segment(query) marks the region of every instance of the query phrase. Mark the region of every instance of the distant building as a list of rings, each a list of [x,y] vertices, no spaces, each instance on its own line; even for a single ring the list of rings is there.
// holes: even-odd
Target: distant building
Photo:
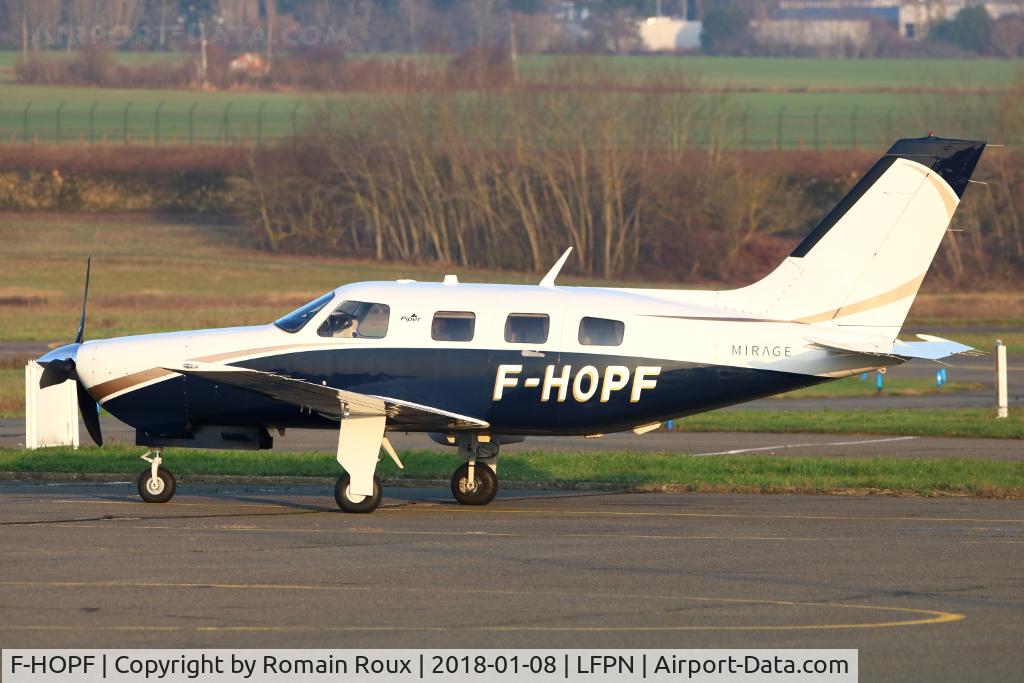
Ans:
[[[700,47],[700,36],[702,28],[702,21],[689,21],[677,18],[658,16],[645,19],[637,22],[637,28],[644,49],[652,52],[665,51],[692,50]]]
[[[864,47],[869,37],[871,29],[871,21],[859,19],[773,19],[751,24],[752,35],[761,45],[784,45],[794,47],[828,48],[847,44],[856,48]]]
[[[856,21],[885,23],[907,39],[916,40],[925,38],[934,22],[953,18],[961,9],[971,6],[984,6],[992,18],[1014,15],[1024,16],[1024,0],[779,0],[777,9],[772,13],[772,19],[808,22],[833,21]]]

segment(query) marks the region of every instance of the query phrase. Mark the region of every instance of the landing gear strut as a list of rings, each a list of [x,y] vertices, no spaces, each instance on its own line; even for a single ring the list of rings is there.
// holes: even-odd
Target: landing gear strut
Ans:
[[[150,467],[143,471],[140,475],[137,482],[139,495],[146,503],[164,503],[170,501],[175,492],[176,484],[173,474],[168,470],[160,466],[162,462],[162,449],[157,449],[143,455],[142,459],[150,463]]]
[[[464,505],[486,505],[494,499],[498,490],[498,479],[496,473],[497,459],[499,444],[492,442],[480,443],[477,434],[459,435],[458,445],[460,454],[468,461],[456,469],[451,480],[451,491],[456,501]]]
[[[346,405],[342,402],[342,414],[346,417],[340,422],[337,459],[344,471],[338,479],[335,488],[335,500],[343,511],[351,513],[367,513],[377,509],[382,499],[382,488],[380,479],[374,474],[382,447],[401,469],[402,464],[385,434],[386,419],[385,415],[350,415]]]

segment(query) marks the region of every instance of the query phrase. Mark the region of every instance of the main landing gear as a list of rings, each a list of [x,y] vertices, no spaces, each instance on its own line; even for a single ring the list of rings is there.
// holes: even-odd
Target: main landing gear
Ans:
[[[137,483],[139,495],[146,503],[166,503],[174,496],[176,485],[175,478],[171,472],[161,466],[162,460],[162,449],[157,449],[143,454],[142,459],[150,463],[150,467],[145,470],[139,475]]]
[[[476,433],[457,436],[457,443],[460,455],[466,458],[466,462],[456,469],[451,480],[451,491],[456,501],[464,505],[486,505],[494,499],[498,490],[498,479],[496,473],[499,444],[489,441],[481,443]]]
[[[386,417],[382,415],[348,415],[340,422],[337,459],[344,471],[339,477],[335,486],[335,500],[342,510],[349,513],[370,513],[378,507],[382,499],[382,485],[375,473],[381,449],[385,450],[399,468],[403,466],[385,434]]]

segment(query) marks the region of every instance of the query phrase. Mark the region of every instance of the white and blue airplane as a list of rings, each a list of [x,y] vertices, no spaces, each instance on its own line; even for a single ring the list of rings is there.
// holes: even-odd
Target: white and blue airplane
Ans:
[[[271,449],[273,432],[295,427],[338,430],[336,502],[346,512],[370,512],[379,505],[383,491],[375,472],[382,449],[402,467],[386,436],[388,431],[427,432],[438,442],[457,447],[466,461],[452,476],[452,493],[461,504],[490,503],[497,490],[497,457],[500,446],[533,435],[588,435],[630,430],[642,435],[664,421],[902,363],[913,358],[936,359],[972,350],[955,342],[921,335],[922,341],[901,342],[899,332],[986,143],[930,137],[899,140],[772,273],[750,286],[722,291],[572,287],[555,284],[568,250],[537,286],[463,284],[453,275],[436,284],[411,281],[353,283],[332,290],[271,324],[84,341],[85,301],[76,342],[41,356],[42,386],[76,380],[85,425],[96,444],[103,444],[94,402],[137,430],[137,444],[152,448],[137,486],[143,500],[162,503],[174,496],[175,478],[161,464],[163,447]]]

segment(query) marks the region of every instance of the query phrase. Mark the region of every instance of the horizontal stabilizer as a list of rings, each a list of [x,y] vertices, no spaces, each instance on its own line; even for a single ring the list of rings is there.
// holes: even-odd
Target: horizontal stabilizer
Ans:
[[[183,366],[163,368],[170,371],[252,391],[298,407],[336,419],[352,416],[374,416],[385,415],[391,428],[431,429],[437,431],[488,428],[489,422],[402,400],[353,392],[282,375],[229,365],[188,361]]]
[[[959,354],[980,355],[974,348],[954,341],[928,335],[917,335],[924,341],[914,342],[904,342],[898,339],[893,344],[893,353],[904,358],[914,358],[930,360],[937,360]]]
[[[980,355],[972,347],[942,338],[928,335],[917,335],[924,341],[914,342],[907,342],[897,339],[891,343],[882,344],[873,339],[833,339],[817,337],[816,338],[806,337],[807,341],[821,348],[837,353],[908,359],[939,360],[956,354]]]

